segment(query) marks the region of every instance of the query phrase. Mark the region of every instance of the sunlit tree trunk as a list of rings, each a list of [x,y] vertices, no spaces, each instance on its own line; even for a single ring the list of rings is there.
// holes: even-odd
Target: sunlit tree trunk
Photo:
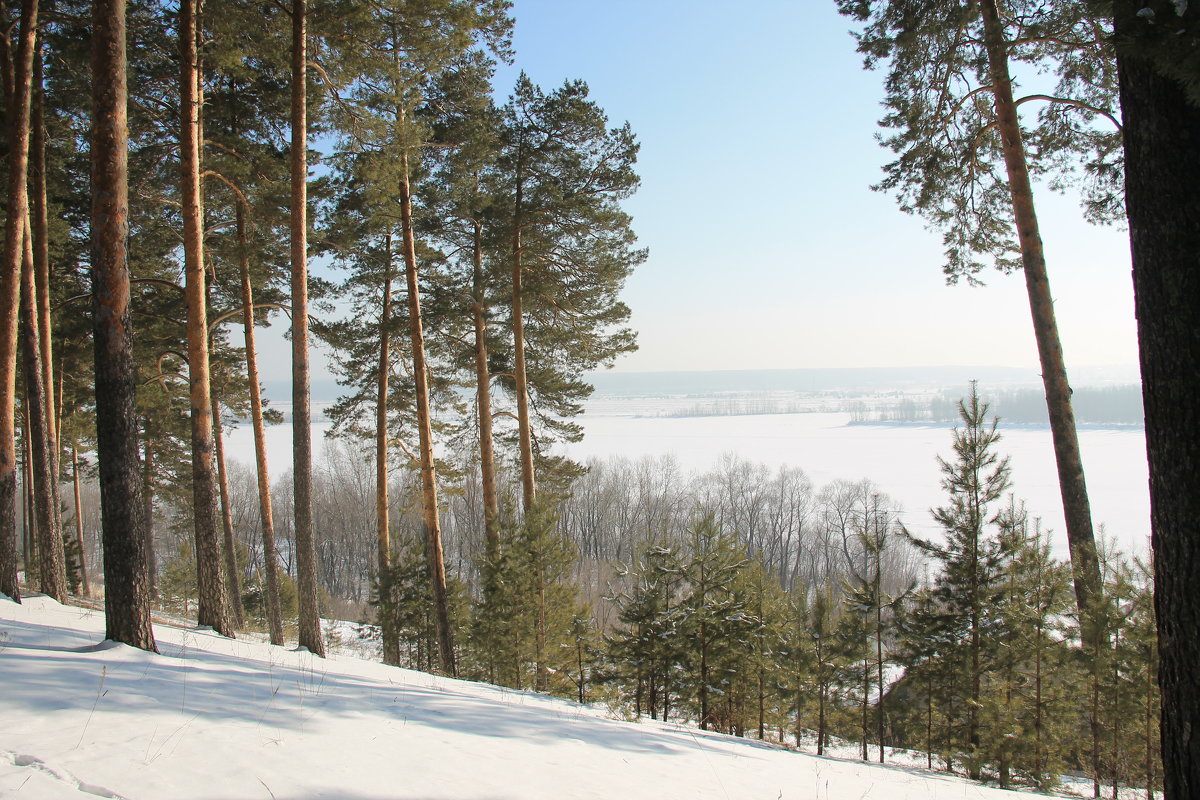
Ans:
[[[491,392],[491,377],[488,364],[487,334],[484,301],[484,291],[482,224],[476,220],[474,224],[473,241],[472,310],[476,375],[477,411],[479,430],[480,463],[484,510],[484,521],[487,552],[489,559],[494,558],[499,549],[499,502],[495,463]]]
[[[1005,43],[995,0],[980,0],[993,94],[1010,190],[1034,330],[1040,361],[1063,504],[1077,603],[1084,625],[1085,640],[1094,648],[1100,635],[1096,616],[1102,600],[1102,589],[1090,509],[1071,398],[1071,393],[1049,285],[1044,251],[1034,204],[1024,145],[1014,99]]]
[[[408,156],[403,152],[401,159],[400,196],[404,254],[413,365],[413,378],[416,391],[419,438],[423,517],[427,543],[427,554],[434,604],[440,667],[445,674],[456,675],[456,669],[448,606],[446,577],[439,515],[428,379],[413,225]]]
[[[43,379],[47,436],[51,460],[50,470],[53,477],[51,488],[55,527],[62,531],[61,506],[61,435],[59,429],[61,406],[55,395],[55,375],[53,367],[52,312],[50,300],[50,282],[49,235],[46,172],[46,141],[42,60],[41,45],[35,49],[32,82],[30,160],[30,221],[32,237],[36,298],[38,313],[40,356]]]
[[[522,166],[518,159],[512,250],[512,316],[514,355],[514,378],[517,406],[518,432],[523,508],[528,513],[536,498],[536,479],[533,459],[532,430],[529,407],[529,396],[525,349],[523,305],[523,247],[522,243],[523,203]]]
[[[53,474],[52,440],[47,422],[47,395],[41,361],[40,324],[38,319],[32,243],[28,223],[26,227],[22,276],[21,301],[23,316],[21,327],[24,359],[25,397],[29,426],[27,432],[31,446],[33,473],[33,488],[38,526],[40,559],[39,572],[39,586],[43,593],[60,602],[66,602],[68,589],[63,545],[58,523],[54,486],[57,477]]]
[[[86,597],[91,597],[91,588],[88,574],[87,561],[87,553],[84,535],[84,528],[82,516],[81,491],[81,484],[79,472],[77,447],[72,446],[72,475],[74,502],[76,539],[79,549],[79,558],[81,585],[82,594]]]
[[[228,595],[228,605],[234,624],[241,629],[245,627],[245,619],[241,596],[239,569],[237,564],[228,475],[223,442],[223,430],[218,399],[214,392],[211,405],[212,411],[214,444],[216,458],[221,517],[222,522],[225,583]]]
[[[29,145],[31,78],[37,28],[38,0],[24,0],[21,4],[17,51],[14,59],[5,31],[2,70],[5,77],[5,91],[8,151],[4,247],[0,264],[0,591],[19,602],[20,593],[17,577],[16,512],[16,489],[17,467],[15,432],[15,385],[17,358],[17,331],[21,268],[24,250],[24,226],[27,203],[27,180]]]
[[[182,0],[179,9],[179,28],[181,75],[181,108],[180,135],[188,359],[190,398],[193,512],[198,595],[197,622],[227,636],[233,636],[233,622],[228,605],[220,542],[216,532],[217,492],[214,471],[214,452],[207,319],[206,278],[203,249],[203,217],[201,187],[200,71],[198,47],[197,0]]]
[[[95,0],[92,9],[92,97],[93,119],[91,150],[92,178],[92,267],[97,439],[101,500],[105,587],[106,637],[150,651],[156,650],[149,615],[149,591],[144,550],[146,518],[141,502],[136,405],[136,375],[133,355],[128,266],[128,150],[126,109],[125,0]]]
[[[290,213],[293,400],[293,445],[294,517],[299,615],[299,645],[324,658],[325,650],[320,624],[313,521],[310,386],[310,368],[308,350],[307,219],[307,0],[292,0],[291,77],[291,206]]]
[[[239,247],[244,339],[254,441],[266,588],[266,601],[270,641],[273,645],[284,645],[284,637],[279,592],[279,566],[275,535],[268,463],[265,442],[265,432],[254,326],[254,307],[246,229],[245,209],[238,204],[236,221]]]
[[[385,237],[387,273],[382,289],[379,331],[379,352],[377,382],[376,425],[376,486],[375,499],[377,554],[377,569],[380,591],[380,623],[384,664],[399,665],[399,643],[398,634],[393,623],[395,592],[388,575],[391,565],[388,478],[388,383],[390,375],[390,353],[392,236],[389,232]]]

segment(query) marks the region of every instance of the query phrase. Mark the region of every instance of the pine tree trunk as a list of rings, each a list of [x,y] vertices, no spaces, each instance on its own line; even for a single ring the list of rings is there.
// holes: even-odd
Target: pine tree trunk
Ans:
[[[84,536],[84,528],[82,516],[81,493],[81,485],[79,473],[77,448],[72,446],[72,476],[74,500],[76,539],[79,548],[81,587],[84,597],[91,597],[91,589],[87,566],[87,554]]]
[[[536,481],[533,457],[532,434],[529,406],[529,392],[525,352],[523,305],[523,262],[522,227],[524,223],[523,214],[523,180],[521,164],[519,159],[517,171],[518,177],[516,190],[512,250],[512,316],[514,355],[514,378],[517,406],[518,430],[523,508],[528,513],[536,498]]]
[[[38,311],[40,356],[42,366],[48,446],[50,450],[52,482],[51,488],[54,525],[59,531],[63,530],[61,514],[61,435],[59,429],[60,402],[56,402],[53,362],[52,327],[52,312],[50,298],[49,232],[48,224],[46,170],[46,133],[45,129],[42,56],[40,44],[35,51],[32,80],[30,162],[31,191],[30,196],[30,222],[32,235],[36,298]]]
[[[1153,560],[1162,712],[1161,733],[1164,793],[1168,800],[1200,797],[1200,614],[1195,591],[1200,581],[1200,379],[1200,225],[1200,105],[1188,97],[1179,83],[1158,73],[1149,61],[1122,52],[1118,57],[1126,160],[1126,204],[1130,228],[1150,477]],[[1118,3],[1118,34],[1133,24],[1138,4]]]
[[[428,380],[413,226],[408,157],[406,151],[401,157],[400,197],[404,254],[413,365],[413,379],[416,390],[422,496],[423,520],[427,542],[427,555],[432,588],[440,667],[446,674],[455,675],[456,669],[448,606],[446,577],[438,505]]]
[[[28,223],[26,218],[21,299],[23,315],[22,326],[26,403],[29,425],[27,433],[31,446],[33,470],[33,488],[38,522],[40,561],[39,575],[41,592],[61,603],[66,602],[68,590],[64,550],[55,507],[53,461],[50,433],[47,423],[46,391],[41,361],[40,324],[38,319],[32,245]]]
[[[223,443],[223,429],[220,415],[219,402],[214,392],[211,404],[213,424],[213,431],[223,535],[223,548],[225,579],[229,609],[234,625],[239,628],[245,628],[245,615],[241,597],[241,591],[235,544],[227,467]]]
[[[395,588],[389,576],[391,561],[389,506],[388,433],[388,384],[390,376],[390,356],[392,236],[389,231],[385,241],[387,272],[382,289],[379,331],[379,348],[376,415],[376,490],[375,497],[378,583],[380,590],[380,623],[384,664],[399,665],[400,660],[398,632],[393,623],[395,616]]]
[[[155,494],[154,465],[155,451],[152,439],[148,429],[144,433],[142,472],[142,488],[143,510],[145,521],[145,559],[149,594],[152,599],[158,596],[156,579],[157,565],[154,530],[154,504]],[[146,423],[148,427],[149,423],[147,418]]]
[[[1,66],[13,79],[6,92],[7,146],[7,183],[4,246],[0,268],[0,591],[19,602],[21,596],[17,578],[16,513],[17,464],[15,430],[18,309],[20,293],[20,280],[24,247],[24,221],[28,198],[27,182],[31,104],[31,77],[37,29],[38,0],[22,0],[16,57],[12,58],[5,32],[4,50],[12,68]]]
[[[147,519],[141,501],[136,404],[136,374],[133,356],[128,265],[128,196],[125,28],[125,0],[94,0],[92,12],[92,226],[91,268],[93,291],[97,444],[100,480],[105,587],[106,637],[144,650],[156,651],[151,624],[145,549]]]
[[[1045,392],[1062,499],[1077,602],[1083,624],[1084,641],[1095,643],[1100,635],[1098,616],[1103,595],[1089,502],[1071,400],[1072,389],[1069,384],[1048,279],[1044,251],[1037,219],[1023,141],[1013,95],[1005,45],[995,0],[981,0],[988,61],[1019,243]]]
[[[310,371],[308,345],[307,224],[307,0],[293,0],[292,9],[291,72],[291,205],[290,213],[293,399],[293,426],[294,532],[296,551],[299,616],[299,645],[320,657],[326,656],[320,624],[313,518]]]
[[[484,306],[485,290],[483,268],[483,258],[482,225],[476,220],[473,231],[472,313],[474,333],[477,401],[477,414],[479,429],[480,466],[483,497],[486,552],[490,563],[499,553],[499,515],[500,511],[495,462],[491,393],[491,378],[488,362],[487,333]]]
[[[247,239],[245,207],[239,202],[236,213],[236,220],[239,249],[239,262],[248,389],[250,394],[251,416],[255,448],[257,486],[258,490],[266,588],[266,602],[270,644],[283,646],[284,638],[279,594],[278,559],[274,529],[269,473],[265,443],[265,432],[254,326],[255,315]]]
[[[179,11],[179,30],[181,73],[181,113],[180,134],[188,361],[190,394],[192,493],[198,599],[196,622],[226,636],[233,636],[233,622],[228,605],[221,544],[216,532],[217,490],[214,469],[214,450],[207,321],[206,279],[203,251],[203,217],[201,188],[200,78],[196,13],[198,0],[181,0]]]

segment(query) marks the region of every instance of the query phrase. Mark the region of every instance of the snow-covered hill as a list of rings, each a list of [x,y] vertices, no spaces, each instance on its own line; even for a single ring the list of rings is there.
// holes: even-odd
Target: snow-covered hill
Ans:
[[[103,615],[34,596],[20,606],[0,596],[0,797],[52,800],[93,796],[139,800],[298,800],[317,797],[356,800],[504,800],[519,798],[632,800],[673,798],[822,799],[998,798],[1012,794],[910,767],[869,765],[847,758],[820,757],[671,724],[612,720],[603,709],[336,656],[326,660],[256,641],[225,639],[206,631],[156,624],[160,656],[103,641]]]

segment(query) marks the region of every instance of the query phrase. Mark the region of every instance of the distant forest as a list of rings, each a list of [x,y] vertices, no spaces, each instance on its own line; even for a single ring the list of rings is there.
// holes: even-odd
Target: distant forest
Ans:
[[[1072,400],[1076,421],[1081,424],[1116,425],[1142,425],[1144,420],[1141,387],[1137,385],[1110,387],[1082,387],[1074,390]],[[878,422],[923,423],[955,423],[959,420],[957,404],[961,391],[947,390],[925,402],[907,396],[888,408],[872,408],[861,402],[850,409],[853,423]],[[1006,424],[1048,424],[1047,407],[1044,394],[1038,389],[1025,388],[983,393],[993,412]]]

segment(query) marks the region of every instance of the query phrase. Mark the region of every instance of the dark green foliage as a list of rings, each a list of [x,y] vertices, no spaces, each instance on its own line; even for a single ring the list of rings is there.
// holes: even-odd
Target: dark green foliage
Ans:
[[[527,513],[522,521],[502,526],[499,553],[482,566],[481,595],[474,612],[472,639],[474,651],[473,671],[493,683],[548,692],[575,694],[578,689],[572,667],[578,667],[579,647],[585,646],[588,638],[580,627],[589,617],[580,606],[571,576],[576,557],[575,549],[558,531],[554,509],[538,504]]]
[[[373,581],[370,604],[375,608],[377,621],[381,628],[387,626],[394,630],[399,644],[400,666],[433,672],[437,669],[438,649],[434,604],[423,537],[418,537],[399,548],[390,568]],[[465,584],[449,576],[447,583],[448,608],[457,641],[467,628],[469,608]]]
[[[856,37],[867,68],[887,68],[883,142],[897,157],[885,167],[885,177],[875,188],[895,194],[902,210],[923,216],[944,233],[946,279],[979,282],[979,273],[991,264],[1006,272],[1020,267],[1007,175],[1003,161],[978,2],[931,3],[926,0],[838,0],[839,11],[863,24]],[[1024,72],[1043,73],[1014,91],[1019,105],[1031,103],[1038,117],[1025,121],[1031,171],[1058,185],[1074,182],[1083,184],[1086,212],[1093,219],[1114,220],[1122,211],[1120,138],[1116,97],[1116,75],[1109,38],[1112,25],[1102,17],[1089,15],[1084,3],[1005,2],[1003,36],[1010,63]]]

